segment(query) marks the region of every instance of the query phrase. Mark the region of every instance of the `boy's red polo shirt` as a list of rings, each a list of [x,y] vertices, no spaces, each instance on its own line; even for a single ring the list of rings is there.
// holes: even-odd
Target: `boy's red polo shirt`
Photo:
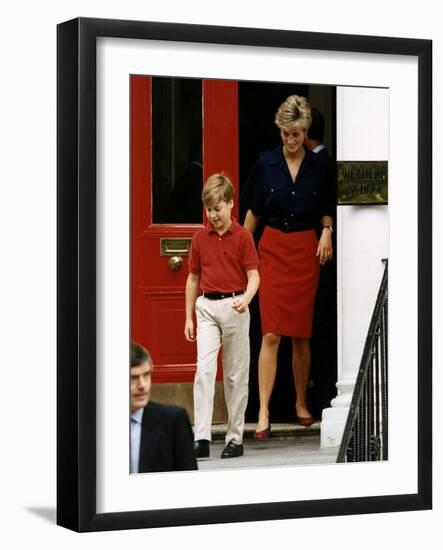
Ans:
[[[258,269],[258,256],[251,233],[232,218],[232,223],[230,227],[222,236],[218,235],[210,222],[203,228],[198,230],[193,236],[189,259],[189,271],[194,274],[200,276],[200,287],[203,292],[230,292],[245,289],[247,285],[247,270]]]

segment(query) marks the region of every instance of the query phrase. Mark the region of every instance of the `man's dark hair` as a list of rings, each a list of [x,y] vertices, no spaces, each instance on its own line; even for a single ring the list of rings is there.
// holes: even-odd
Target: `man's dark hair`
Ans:
[[[135,342],[131,342],[130,347],[130,367],[135,367],[147,362],[152,366],[152,360],[150,354],[146,348],[139,344]]]
[[[311,139],[318,140],[323,142],[324,134],[324,128],[325,124],[323,115],[321,114],[319,110],[314,107],[311,110],[312,121],[306,136]]]

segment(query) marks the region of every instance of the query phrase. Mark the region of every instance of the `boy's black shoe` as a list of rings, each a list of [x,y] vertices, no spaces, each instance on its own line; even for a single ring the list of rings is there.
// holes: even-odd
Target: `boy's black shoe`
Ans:
[[[225,447],[222,452],[221,454],[221,458],[230,458],[239,457],[243,455],[244,453],[244,449],[243,444],[236,444],[232,439]]]
[[[209,441],[203,439],[201,440],[194,441],[194,446],[193,446],[195,458],[208,458],[210,455],[210,448]]]

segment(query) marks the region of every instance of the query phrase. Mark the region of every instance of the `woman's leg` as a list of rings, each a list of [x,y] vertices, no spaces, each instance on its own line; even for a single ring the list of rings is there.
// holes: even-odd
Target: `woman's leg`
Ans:
[[[281,338],[278,334],[267,333],[263,335],[258,364],[259,394],[260,405],[259,416],[256,431],[262,431],[269,427],[269,404],[275,380],[277,367],[277,358],[278,350]]]
[[[296,393],[296,415],[301,418],[307,418],[311,416],[307,407],[307,390],[309,375],[311,356],[310,347],[308,338],[292,338],[292,368]]]

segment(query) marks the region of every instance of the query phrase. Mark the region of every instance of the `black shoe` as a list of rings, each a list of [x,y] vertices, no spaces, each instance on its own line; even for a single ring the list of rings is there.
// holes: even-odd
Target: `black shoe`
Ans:
[[[208,458],[210,455],[210,448],[209,441],[204,439],[200,440],[194,441],[193,450],[194,448],[194,454],[196,458]]]
[[[243,444],[236,444],[232,439],[225,447],[222,452],[221,454],[221,458],[230,458],[239,457],[243,455],[244,453],[244,449]]]

